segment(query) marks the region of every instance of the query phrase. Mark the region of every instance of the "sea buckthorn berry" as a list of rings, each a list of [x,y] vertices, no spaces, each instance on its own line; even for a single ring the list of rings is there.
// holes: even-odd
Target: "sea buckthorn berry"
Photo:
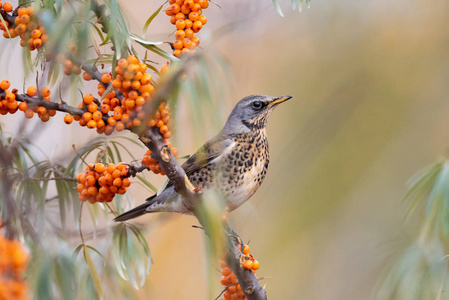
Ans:
[[[179,30],[183,30],[186,26],[186,21],[179,19],[181,20],[177,20],[176,23],[176,28]]]
[[[112,78],[110,74],[103,74],[101,80],[103,83],[107,83],[111,82]]]
[[[200,41],[200,39],[198,37],[194,36],[191,38],[191,42],[197,44],[195,45],[199,45]]]
[[[192,29],[189,28],[185,30],[186,35],[186,39],[187,38],[191,39],[193,37],[193,33],[194,33]]]
[[[11,3],[9,2],[5,2],[3,5],[3,10],[8,13],[9,11],[10,13],[13,9],[13,7]]]
[[[38,91],[36,87],[35,86],[32,86],[28,87],[27,91],[27,95],[31,97],[33,97],[37,95]]]
[[[91,128],[96,128],[97,126],[97,122],[93,120],[91,120],[87,122],[87,127],[93,129]]]
[[[193,24],[192,28],[195,33],[200,31],[202,29],[203,23],[202,25],[201,21],[195,21]]]
[[[253,266],[253,262],[251,260],[247,260],[243,263],[243,267],[248,270],[251,270]]]
[[[207,19],[204,15],[200,15],[202,16],[199,16],[198,20],[204,25],[207,23]]]
[[[85,72],[83,74],[83,78],[85,81],[89,81],[93,78],[92,77],[89,73]]]
[[[82,118],[86,123],[90,121],[91,119],[92,121],[92,114],[89,112],[85,112],[82,116]]]
[[[8,80],[2,80],[0,83],[0,89],[5,90],[9,89],[10,85],[10,81]]]
[[[180,12],[176,14],[175,17],[175,21],[180,20],[185,20],[186,17],[184,13]]]
[[[25,117],[30,119],[31,118],[34,116],[34,112],[30,109],[27,109],[25,112]]]
[[[88,106],[88,111],[92,113],[94,113],[96,110],[97,112],[98,106],[96,103],[90,103]]]
[[[177,40],[181,40],[185,38],[185,31],[183,30],[177,30],[175,34],[175,36]]]
[[[248,245],[244,245],[242,253],[246,255],[250,252],[250,249]]]
[[[85,94],[83,98],[83,102],[86,104],[89,104],[93,102],[94,98],[94,96],[90,93],[86,93],[88,94]]]
[[[117,64],[120,68],[124,69],[128,66],[128,62],[127,59],[124,58],[120,59],[117,63]]]
[[[95,166],[95,171],[99,173],[103,173],[106,169],[105,165],[102,163],[97,163]]]
[[[189,19],[186,19],[185,22],[185,27],[188,29],[192,27],[193,23],[193,21]]]
[[[40,91],[40,93],[42,97],[46,97],[50,96],[51,92],[51,90],[47,87],[43,87]]]
[[[122,84],[120,80],[116,79],[115,78],[112,82],[112,86],[116,89],[120,89],[120,88]]]
[[[143,74],[142,79],[141,77],[140,81],[142,85],[146,85],[151,83],[152,78],[151,74]]]
[[[25,102],[21,102],[18,107],[19,107],[19,110],[24,111],[26,111],[28,107],[28,104]]]
[[[64,122],[67,124],[71,124],[73,122],[73,118],[72,115],[68,114],[64,117]]]
[[[252,269],[254,270],[258,270],[260,268],[260,264],[259,261],[255,260],[253,262]]]
[[[117,131],[121,131],[125,129],[125,126],[123,122],[119,121],[118,121],[115,126],[115,127]]]
[[[42,32],[38,29],[34,29],[31,33],[31,37],[35,39],[40,38],[42,34]],[[73,62],[69,61],[71,65],[71,63]]]

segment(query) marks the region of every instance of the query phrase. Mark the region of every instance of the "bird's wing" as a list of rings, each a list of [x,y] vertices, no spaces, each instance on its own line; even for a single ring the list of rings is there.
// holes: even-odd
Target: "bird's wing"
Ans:
[[[205,167],[210,164],[213,160],[218,158],[224,151],[228,147],[233,143],[233,140],[227,137],[217,136],[204,144],[194,155],[190,156],[188,160],[183,163],[181,167],[183,168],[187,176],[188,176]],[[171,186],[172,182],[167,183],[167,188]]]
[[[182,165],[182,167],[185,171],[188,176],[210,164],[214,160],[220,156],[225,150],[228,147],[233,143],[233,139],[218,136],[212,139],[206,143],[193,155],[185,162]]]

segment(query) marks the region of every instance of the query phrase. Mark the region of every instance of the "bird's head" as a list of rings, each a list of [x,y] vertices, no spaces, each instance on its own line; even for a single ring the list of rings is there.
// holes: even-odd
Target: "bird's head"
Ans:
[[[287,96],[274,97],[263,95],[252,95],[244,98],[237,103],[230,115],[223,130],[227,133],[244,133],[252,130],[264,128],[267,124],[267,120],[274,108],[279,104],[293,97]]]

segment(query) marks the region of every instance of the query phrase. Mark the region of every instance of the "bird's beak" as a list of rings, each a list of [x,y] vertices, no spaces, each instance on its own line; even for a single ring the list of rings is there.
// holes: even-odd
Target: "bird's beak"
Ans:
[[[292,96],[286,95],[284,96],[282,96],[274,98],[268,105],[269,106],[274,106],[281,103],[286,101],[292,98]]]

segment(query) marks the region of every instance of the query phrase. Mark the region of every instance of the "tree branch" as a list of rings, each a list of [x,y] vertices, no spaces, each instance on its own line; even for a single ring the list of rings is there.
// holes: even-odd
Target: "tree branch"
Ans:
[[[169,148],[164,142],[163,138],[160,133],[158,128],[152,127],[143,132],[139,137],[142,142],[151,150],[151,156],[159,163],[161,168],[173,184],[177,193],[183,196],[183,205],[188,209],[193,212],[202,226],[205,227],[196,210],[197,205],[201,198],[193,191],[193,187],[188,179],[183,168],[179,164],[176,159],[172,154]],[[240,259],[242,253],[232,240],[236,235],[227,223],[224,223],[226,229],[229,234],[227,242],[228,247],[226,253],[226,259],[227,263],[236,276],[245,295],[248,300],[263,300],[267,299],[265,291],[260,285],[254,273],[250,270],[245,270],[240,264]]]

